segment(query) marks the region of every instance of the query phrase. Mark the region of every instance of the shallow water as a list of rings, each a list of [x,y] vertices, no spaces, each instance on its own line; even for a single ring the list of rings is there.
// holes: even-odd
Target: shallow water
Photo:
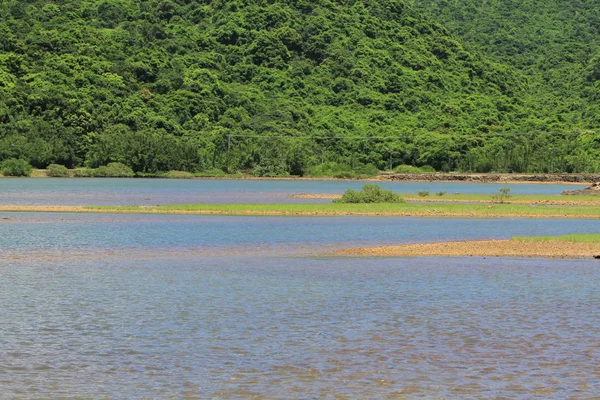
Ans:
[[[193,180],[147,179],[82,178],[72,179],[50,178],[0,179],[0,204],[7,205],[141,205],[199,203],[320,203],[332,201],[325,199],[290,199],[289,195],[304,193],[342,193],[348,189],[360,189],[367,181],[309,181],[261,180]],[[380,186],[401,193],[416,193],[420,191],[456,193],[473,193],[498,194],[501,187],[510,187],[513,194],[559,194],[564,190],[580,189],[587,185],[541,184],[491,184],[455,182],[377,182]]]
[[[370,398],[596,398],[600,390],[599,344],[600,315],[598,311],[600,270],[597,262],[500,259],[429,258],[371,259],[267,256],[157,260],[51,261],[2,262],[0,288],[0,385],[4,396],[26,398],[74,397],[91,398],[303,398],[345,399]]]
[[[452,240],[507,238],[511,236],[597,232],[597,220],[447,219],[390,217],[237,217],[229,216],[0,213],[0,393],[2,398],[141,398],[237,399],[476,398],[598,398],[600,391],[599,293],[600,263],[595,260],[558,260],[491,258],[391,258],[335,257],[314,254],[342,247]]]
[[[479,239],[507,239],[513,236],[550,235],[598,232],[598,222],[594,220],[575,220],[557,219],[553,220],[428,218],[390,217],[245,217],[231,216],[114,214],[0,213],[0,247],[5,257],[31,254],[66,257],[74,255],[117,253],[177,257],[238,254],[291,255],[361,246],[440,241]]]

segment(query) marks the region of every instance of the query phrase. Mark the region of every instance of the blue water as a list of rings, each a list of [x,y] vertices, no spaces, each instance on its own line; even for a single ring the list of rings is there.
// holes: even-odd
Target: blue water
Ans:
[[[360,181],[248,180],[201,180],[82,178],[72,179],[50,178],[0,179],[0,204],[5,205],[141,205],[199,203],[273,203],[330,202],[330,200],[302,199],[292,199],[287,196],[302,193],[342,193],[348,189],[359,189],[368,182]],[[513,194],[559,194],[564,190],[571,190],[586,187],[586,185],[538,184],[491,184],[452,182],[377,182],[384,188],[400,193],[416,193],[420,191],[456,193],[471,193],[498,194],[500,188],[510,187]]]
[[[600,268],[595,261],[556,261],[507,259],[365,258],[273,257],[228,257],[221,258],[87,260],[35,259],[1,262],[0,299],[0,385],[4,398],[163,398],[222,399],[457,398],[596,398],[600,392],[599,300]]]
[[[514,235],[551,235],[598,232],[597,220],[448,219],[389,217],[240,217],[234,216],[0,213],[0,398],[256,399],[515,398],[566,398],[591,399],[600,397],[600,311],[600,262],[596,260],[558,260],[499,258],[393,258],[337,257],[320,253],[355,246],[454,240],[509,238]],[[142,196],[159,196],[162,202],[191,202],[194,197],[211,202],[233,192],[240,200],[261,199],[268,201],[296,192],[332,192],[328,182],[256,182],[113,180],[2,180],[2,204],[137,204]],[[489,186],[462,184],[475,190],[480,192]],[[438,190],[424,187],[396,191]],[[39,189],[27,182],[40,182]]]
[[[507,239],[513,236],[554,235],[577,233],[598,233],[598,222],[594,220],[535,219],[531,220],[513,219],[453,219],[390,217],[256,217],[177,215],[156,215],[17,213],[0,213],[0,225],[0,246],[5,254],[46,251],[79,251],[88,252],[92,249],[115,251],[122,249],[139,252],[176,252],[184,257],[186,252],[194,251],[204,254],[227,254],[232,251],[245,254],[289,255],[355,246],[478,239]]]

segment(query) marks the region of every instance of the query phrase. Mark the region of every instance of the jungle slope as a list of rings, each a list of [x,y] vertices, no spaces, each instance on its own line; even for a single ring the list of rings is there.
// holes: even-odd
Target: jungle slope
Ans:
[[[492,161],[503,160],[502,168],[538,171],[553,168],[570,172],[595,170],[600,150],[588,144],[598,138],[593,130],[573,139],[571,134],[588,125],[572,118],[559,121],[550,118],[547,109],[532,106],[529,82],[521,71],[469,49],[443,26],[404,0],[328,1],[242,1],[100,0],[28,1],[6,0],[0,6],[0,159],[23,157],[39,168],[55,162],[70,167],[85,165],[96,167],[113,161],[125,163],[138,172],[185,170],[252,171],[256,176],[302,174],[333,161],[356,169],[369,163],[383,170],[391,159],[393,164],[430,165],[438,170],[467,169],[480,171],[493,168]],[[516,140],[513,134],[526,130],[534,135]],[[550,130],[560,130],[560,136],[538,134]],[[573,113],[581,113],[580,104],[574,104]]]

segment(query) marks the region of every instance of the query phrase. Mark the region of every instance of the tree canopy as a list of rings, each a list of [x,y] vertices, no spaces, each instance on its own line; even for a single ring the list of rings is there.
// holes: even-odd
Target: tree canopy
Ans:
[[[597,49],[599,13],[590,0],[567,4],[510,6],[505,2],[419,0],[414,3],[402,0],[211,0],[29,0],[0,2],[0,159],[22,158],[39,168],[54,164],[96,167],[119,161],[137,172],[223,170],[228,172],[253,171],[258,175],[305,174],[313,167],[333,162],[355,168],[370,164],[385,170],[391,158],[393,165],[429,165],[439,170],[600,171],[600,134],[595,129],[600,118],[600,54]]]

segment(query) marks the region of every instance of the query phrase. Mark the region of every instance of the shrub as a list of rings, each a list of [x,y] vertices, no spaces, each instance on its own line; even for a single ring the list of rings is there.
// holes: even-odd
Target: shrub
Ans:
[[[434,168],[428,165],[422,166],[423,167],[418,167],[410,165],[406,165],[404,164],[398,166],[394,168],[394,172],[397,173],[432,173],[436,172]]]
[[[260,164],[254,167],[252,171],[252,175],[259,177],[275,177],[290,176],[286,169],[284,163],[277,163],[275,164]]]
[[[210,169],[199,172],[194,174],[195,176],[204,177],[222,177],[227,175],[225,172],[219,169],[215,168],[211,169]]]
[[[67,168],[65,166],[56,164],[50,164],[47,168],[48,171],[47,174],[50,177],[67,177],[69,176],[69,172]]]
[[[76,177],[90,177],[94,176],[94,170],[90,168],[78,168],[73,171],[73,176]]]
[[[178,171],[172,170],[162,174],[160,174],[161,179],[162,178],[179,179],[191,179],[195,177],[192,173],[185,171]]]
[[[443,196],[447,193],[444,191],[439,191],[441,192],[437,192],[436,195],[441,197],[442,196]]]
[[[334,203],[403,203],[406,201],[398,195],[393,193],[391,190],[383,190],[378,185],[372,184],[368,184],[363,186],[362,190],[358,192],[348,189],[340,199],[333,200]]]
[[[510,193],[511,189],[508,187],[504,187],[499,189],[500,194],[492,195],[492,200],[495,202],[501,203],[501,204],[511,197]]]
[[[327,162],[310,167],[307,172],[307,176],[316,177],[327,177],[353,179],[366,178],[372,177],[377,175],[379,171],[373,164],[361,164],[352,169],[349,165],[333,162]]]
[[[429,196],[430,193],[427,191],[419,191],[418,194],[418,196],[422,197],[426,197]]]
[[[0,165],[0,170],[4,176],[29,176],[32,171],[32,167],[26,160],[20,159],[11,158],[3,161]]]
[[[116,163],[110,163],[107,165],[96,168],[93,172],[93,177],[133,177],[134,173],[131,168],[123,164],[114,162]]]

